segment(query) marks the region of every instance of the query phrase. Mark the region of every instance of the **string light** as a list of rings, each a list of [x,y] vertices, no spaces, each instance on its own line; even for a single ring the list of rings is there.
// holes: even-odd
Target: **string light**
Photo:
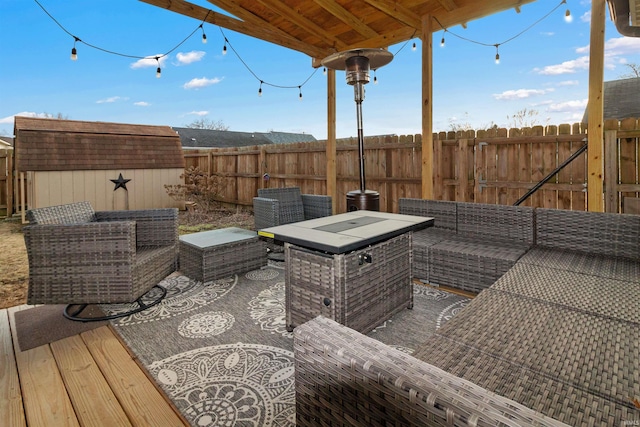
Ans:
[[[299,92],[299,100],[302,101],[303,97],[301,89],[301,86],[298,86]]]
[[[204,31],[203,24],[200,24],[200,28],[202,29],[202,43],[205,44],[207,43],[207,37]]]
[[[417,47],[415,42],[413,42],[412,47],[412,51],[416,51]]]
[[[261,97],[262,95],[262,86],[263,82],[261,79],[260,84],[259,90],[258,92],[258,96]]]
[[[568,23],[571,23],[573,19],[573,18],[569,9],[568,7],[565,12],[564,20]],[[563,0],[562,4],[566,4],[566,0]]]
[[[498,47],[517,38],[551,15],[554,12],[564,4],[566,4],[567,0],[563,0],[549,12],[527,27],[518,33],[500,43],[491,44],[477,41],[459,35],[448,30],[440,23],[438,19],[434,15],[434,20],[439,24],[443,31],[443,36],[441,42],[441,46],[444,46],[444,33],[448,32],[452,35],[462,40],[484,46],[494,46],[496,49],[495,63],[499,65],[500,57]],[[572,18],[569,10],[567,9],[565,13],[565,19],[568,23]],[[519,13],[517,9],[515,10]]]
[[[156,78],[160,78],[161,76],[161,69],[159,61],[159,57],[157,55],[155,58],[157,62],[158,68],[157,66],[156,74]]]
[[[377,77],[376,74],[376,69],[372,70],[374,71],[374,78],[373,80],[375,85],[379,84],[378,83]]]
[[[325,75],[326,77],[327,73],[327,69],[325,66],[323,69],[323,75]]]
[[[74,36],[74,45],[71,51],[71,54],[70,59],[74,61],[78,60],[77,59],[77,52],[76,45],[77,41],[80,41],[80,39]]]
[[[225,36],[224,40],[224,44],[222,52],[223,55],[226,55],[227,53],[227,45],[228,41]]]

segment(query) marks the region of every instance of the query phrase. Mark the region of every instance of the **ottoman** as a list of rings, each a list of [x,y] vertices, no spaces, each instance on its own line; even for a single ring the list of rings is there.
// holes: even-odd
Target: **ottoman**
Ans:
[[[259,239],[256,232],[235,227],[226,228],[184,235],[179,237],[180,271],[190,278],[204,282],[213,280],[257,269],[267,264],[267,253],[266,244]]]

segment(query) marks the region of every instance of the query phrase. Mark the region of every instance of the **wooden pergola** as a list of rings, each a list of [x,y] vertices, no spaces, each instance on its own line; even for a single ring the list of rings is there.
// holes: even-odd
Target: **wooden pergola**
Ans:
[[[208,0],[211,4],[229,14],[220,13],[183,0],[140,0],[147,3],[199,20],[305,53],[311,57],[313,67],[321,67],[321,60],[334,53],[359,48],[384,48],[419,36],[422,42],[422,185],[421,198],[432,198],[434,193],[433,182],[434,169],[432,115],[432,59],[433,55],[432,32],[459,25],[512,8],[516,9],[535,0]],[[603,167],[603,88],[606,0],[592,0],[588,116],[588,210],[603,211]],[[336,84],[335,71],[330,69],[328,73],[327,96],[328,100],[327,123],[327,194],[336,197]]]

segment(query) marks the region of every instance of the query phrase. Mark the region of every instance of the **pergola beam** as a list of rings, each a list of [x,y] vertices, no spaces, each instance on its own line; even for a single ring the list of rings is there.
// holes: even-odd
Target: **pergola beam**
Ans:
[[[589,211],[604,212],[604,199],[603,195],[604,185],[604,105],[603,97],[605,20],[605,0],[592,0],[590,45],[589,81],[588,104],[587,108],[588,122],[587,134],[588,138],[587,159],[587,207]],[[613,176],[607,179],[615,179]]]
[[[365,24],[358,18],[345,9],[336,2],[331,0],[313,0],[319,5],[340,20],[348,25],[361,35],[368,39],[377,37],[379,34],[371,28]]]

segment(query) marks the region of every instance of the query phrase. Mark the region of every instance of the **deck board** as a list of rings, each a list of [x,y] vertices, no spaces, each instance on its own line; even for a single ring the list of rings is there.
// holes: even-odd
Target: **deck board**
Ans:
[[[140,368],[109,327],[106,326],[85,332],[82,335],[95,360],[100,367],[115,394],[134,425],[171,426],[186,424],[169,405],[166,399]]]
[[[14,355],[13,343],[7,310],[0,310],[0,425],[5,426],[15,426],[17,427],[26,426],[26,422],[16,363]]]
[[[49,344],[25,351],[19,349],[14,318],[14,312],[32,307],[26,305],[0,310],[0,426],[70,426],[113,425],[154,426],[188,426],[187,422],[137,363],[111,328],[105,326]]]
[[[129,420],[99,368],[94,361],[91,354],[80,336],[73,336],[50,344],[59,369],[79,421],[82,426],[131,426]]]

